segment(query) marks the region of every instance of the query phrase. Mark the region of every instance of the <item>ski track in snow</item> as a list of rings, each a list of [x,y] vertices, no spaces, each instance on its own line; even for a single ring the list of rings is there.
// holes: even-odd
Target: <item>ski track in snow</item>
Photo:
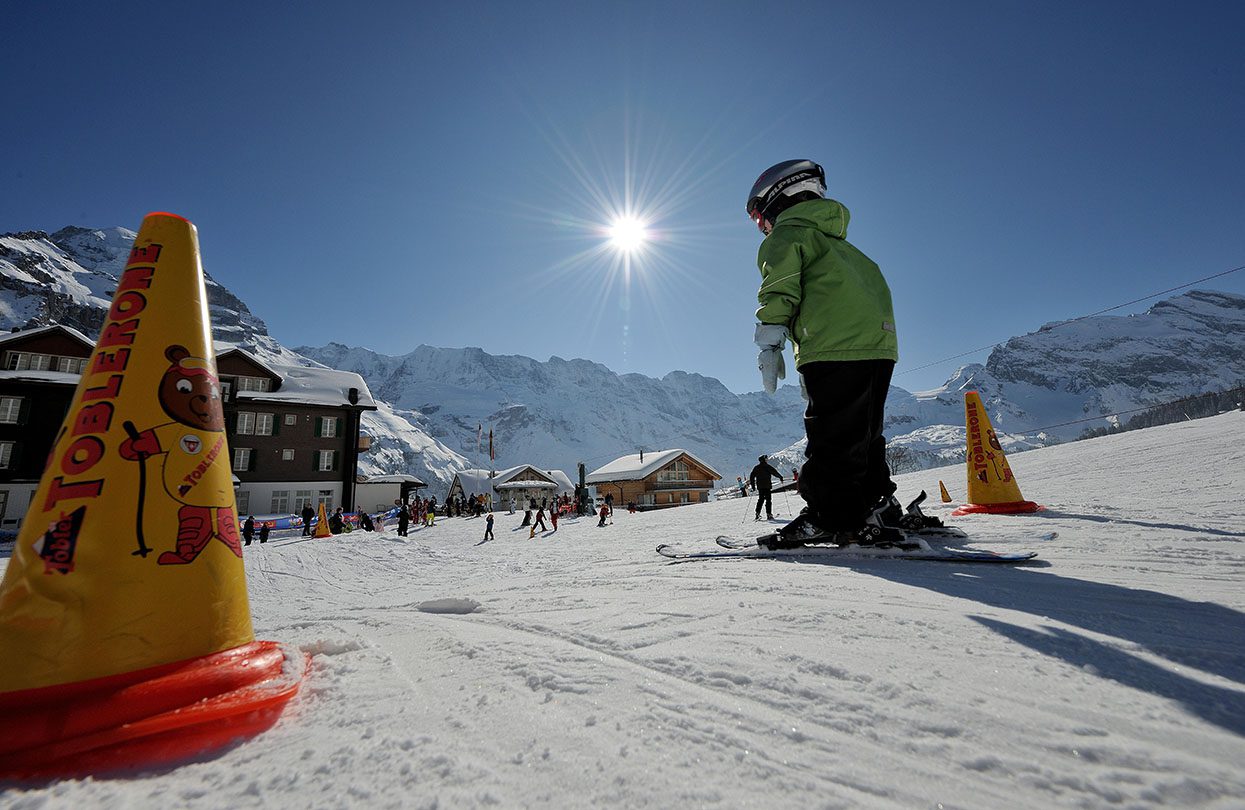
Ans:
[[[631,516],[620,511],[605,529],[586,517],[529,540],[516,515],[497,512],[496,541],[478,546],[482,523],[449,518],[403,537],[355,532],[328,540],[283,538],[244,549],[257,637],[294,643],[314,656],[305,690],[273,729],[214,758],[143,776],[6,786],[0,795],[4,807],[678,807],[1241,807],[1245,800],[1245,594],[1245,454],[1236,438],[1245,428],[1245,413],[1207,419],[1010,456],[1025,496],[1049,506],[1036,516],[958,518],[981,547],[1040,551],[1037,562],[1015,567],[885,560],[802,558],[675,563],[652,552],[659,542],[713,548],[716,534],[745,536],[759,530],[739,499]],[[902,475],[900,495],[964,486],[960,467]],[[788,516],[799,505],[794,495],[777,496],[775,507]],[[951,507],[933,503],[927,510],[946,518]]]

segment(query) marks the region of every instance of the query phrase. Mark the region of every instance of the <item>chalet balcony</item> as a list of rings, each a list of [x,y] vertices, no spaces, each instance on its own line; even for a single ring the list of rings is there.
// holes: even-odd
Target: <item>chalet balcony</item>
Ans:
[[[673,490],[709,490],[713,488],[713,482],[706,480],[685,480],[681,481],[656,481],[651,484],[651,489],[656,491]]]

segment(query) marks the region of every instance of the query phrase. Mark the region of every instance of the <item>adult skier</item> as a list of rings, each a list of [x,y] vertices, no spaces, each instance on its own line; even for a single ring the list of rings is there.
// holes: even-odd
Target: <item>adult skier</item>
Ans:
[[[758,497],[756,505],[755,520],[760,520],[761,509],[764,504],[767,519],[773,520],[772,499],[772,478],[776,477],[781,481],[786,481],[777,470],[769,464],[766,455],[760,455],[758,464],[752,469],[749,478],[749,483],[757,493]]]
[[[398,534],[403,537],[408,536],[410,515],[407,505],[397,502],[399,507],[398,512]]]
[[[897,357],[897,335],[889,287],[877,265],[845,239],[850,213],[842,203],[827,197],[823,167],[810,160],[788,160],[766,169],[753,185],[745,209],[765,237],[756,258],[762,279],[754,340],[759,349],[758,364],[765,390],[772,394],[785,374],[782,350],[790,338],[807,403],[804,420],[807,438],[806,459],[797,487],[807,505],[798,516],[775,534],[758,540],[775,547],[797,546],[808,542],[904,544],[904,533],[883,522],[882,513],[892,507],[894,487],[884,456],[883,415],[886,396]]]

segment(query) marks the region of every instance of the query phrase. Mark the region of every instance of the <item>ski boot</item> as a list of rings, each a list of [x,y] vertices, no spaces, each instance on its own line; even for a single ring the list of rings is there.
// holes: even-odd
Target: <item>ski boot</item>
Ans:
[[[811,543],[819,543],[834,542],[833,537],[816,523],[816,516],[806,506],[797,517],[774,533],[763,535],[757,538],[757,545],[771,550],[799,547]]]
[[[936,537],[963,537],[964,533],[958,529],[945,525],[939,518],[925,515],[919,505],[927,498],[927,494],[923,489],[920,494],[904,509],[898,500],[892,496],[886,496],[880,500],[873,513],[883,525],[895,528],[905,533]]]

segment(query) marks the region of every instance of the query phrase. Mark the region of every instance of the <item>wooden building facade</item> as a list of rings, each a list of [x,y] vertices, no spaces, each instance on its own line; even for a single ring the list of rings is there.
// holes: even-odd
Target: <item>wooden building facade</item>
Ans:
[[[297,514],[303,504],[352,507],[360,446],[360,413],[376,407],[362,378],[354,373],[265,363],[241,349],[220,346],[216,363],[240,514]],[[0,534],[16,531],[30,503],[81,376],[94,349],[94,341],[70,327],[54,325],[0,335]]]
[[[707,464],[685,450],[673,449],[651,453],[635,454],[621,457],[587,475],[585,480],[588,485],[594,486],[600,499],[612,495],[615,508],[623,508],[632,502],[640,509],[665,508],[708,501],[710,492],[721,475]]]

